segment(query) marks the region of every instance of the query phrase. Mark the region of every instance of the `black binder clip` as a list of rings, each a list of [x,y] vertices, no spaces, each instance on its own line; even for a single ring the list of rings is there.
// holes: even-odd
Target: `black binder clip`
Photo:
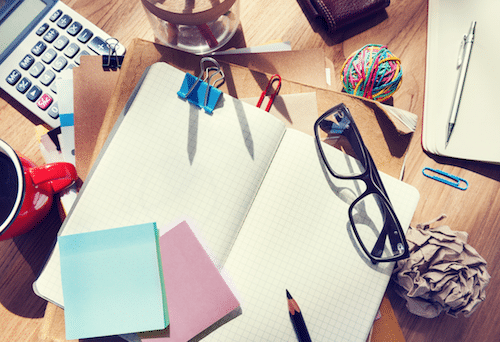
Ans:
[[[102,63],[103,68],[107,68],[114,69],[120,68],[123,62],[124,56],[122,55],[118,55],[117,53],[117,49],[119,42],[117,39],[113,38],[109,38],[105,41],[108,46],[109,50],[109,54],[107,55],[103,55],[102,58]],[[112,42],[107,42],[110,41]]]
[[[198,78],[188,73],[186,73],[184,80],[178,93],[178,96],[199,107],[204,109],[208,113],[211,115],[222,93],[220,90],[215,87],[218,81],[222,81],[223,83],[225,76],[218,62],[214,59],[210,57],[203,57],[200,62],[200,74]],[[215,66],[204,68],[204,62],[212,62]],[[218,78],[211,84],[212,77],[220,73],[221,76]],[[202,80],[202,78],[206,71],[206,77]]]

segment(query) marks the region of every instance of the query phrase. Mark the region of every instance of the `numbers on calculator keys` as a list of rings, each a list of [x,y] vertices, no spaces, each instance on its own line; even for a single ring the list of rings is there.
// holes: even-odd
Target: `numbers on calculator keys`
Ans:
[[[39,111],[44,111],[48,116],[55,119],[59,118],[59,110],[57,100],[57,78],[59,73],[66,69],[70,69],[80,64],[81,56],[95,53],[99,55],[110,53],[105,38],[98,37],[102,34],[96,34],[92,25],[69,10],[65,10],[66,5],[61,3],[59,8],[50,13],[48,19],[39,23],[30,34],[32,38],[24,40],[25,45],[33,44],[26,49],[26,54],[16,57],[19,59],[13,61],[9,74],[5,74],[5,82],[10,85],[12,90],[11,94],[29,109],[29,101],[37,107],[33,112],[48,123],[52,125]]]
[[[43,85],[48,86],[54,81],[55,77],[55,73],[49,69],[45,71],[40,78],[40,81]]]

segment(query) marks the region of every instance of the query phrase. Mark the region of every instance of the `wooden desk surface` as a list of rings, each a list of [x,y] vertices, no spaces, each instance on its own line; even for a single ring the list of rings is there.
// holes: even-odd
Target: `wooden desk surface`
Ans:
[[[352,52],[368,43],[386,44],[392,52],[402,60],[404,75],[402,86],[394,97],[394,105],[417,114],[420,120],[409,151],[404,180],[420,189],[421,198],[412,225],[430,220],[445,212],[449,218],[443,222],[453,229],[466,231],[470,234],[469,242],[487,261],[492,280],[487,290],[487,299],[471,317],[457,319],[444,315],[434,319],[423,319],[408,312],[403,301],[392,290],[390,298],[407,341],[496,341],[500,335],[500,315],[495,314],[500,302],[500,281],[497,276],[500,254],[496,252],[500,244],[500,166],[438,158],[423,153],[420,142],[424,90],[427,16],[427,0],[395,0],[384,14],[372,19],[361,27],[354,27],[338,37],[329,36],[320,29],[313,30],[296,0],[241,0],[241,26],[230,44],[238,47],[259,45],[276,39],[289,40],[294,50],[322,47],[333,62],[337,75],[343,62]],[[46,303],[32,292],[31,285],[49,253],[61,223],[55,208],[35,231],[12,240],[0,242],[0,341],[36,341],[44,313]],[[135,37],[153,41],[154,36],[139,0],[63,0],[70,6],[127,46]],[[16,149],[39,164],[44,163],[35,136],[35,126],[41,122],[14,102],[5,92],[0,91],[0,137]],[[470,185],[468,191],[461,191],[423,177],[420,170],[426,166],[438,168],[467,179]],[[336,79],[337,89],[341,90],[340,80]]]

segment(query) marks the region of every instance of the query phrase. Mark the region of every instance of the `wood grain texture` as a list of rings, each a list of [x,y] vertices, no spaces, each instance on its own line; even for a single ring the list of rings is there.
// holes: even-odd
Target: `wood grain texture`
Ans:
[[[389,288],[390,299],[407,342],[434,341],[497,341],[500,334],[500,315],[495,314],[500,302],[500,284],[499,275],[500,255],[497,251],[500,244],[500,166],[434,157],[423,152],[420,143],[424,93],[427,14],[427,0],[394,0],[387,10],[366,20],[363,24],[353,25],[340,34],[330,35],[310,23],[295,0],[241,0],[240,27],[228,47],[254,46],[278,39],[290,41],[293,50],[323,48],[335,69],[333,82],[336,90],[341,90],[339,71],[344,61],[352,52],[369,43],[386,44],[391,51],[402,60],[403,84],[393,99],[394,106],[416,113],[420,120],[409,148],[405,180],[419,189],[421,197],[412,225],[430,220],[444,212],[449,217],[443,223],[456,230],[469,232],[469,242],[487,261],[492,279],[487,289],[487,299],[470,318],[454,318],[444,315],[434,319],[422,319],[408,312],[403,301]],[[31,292],[31,285],[49,253],[61,222],[54,208],[46,219],[32,232],[16,239],[0,242],[0,341],[27,342],[38,341],[46,303]],[[62,0],[67,4],[128,46],[135,37],[154,41],[153,32],[139,0]],[[0,137],[16,149],[39,164],[44,163],[35,136],[35,126],[41,122],[18,105],[4,92],[0,90]],[[469,183],[468,191],[461,191],[423,177],[421,171],[424,166],[437,168],[465,178]]]

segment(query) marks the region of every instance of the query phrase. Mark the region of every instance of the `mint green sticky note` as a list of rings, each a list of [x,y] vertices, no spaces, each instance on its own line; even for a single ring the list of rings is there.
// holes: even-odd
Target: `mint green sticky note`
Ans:
[[[158,233],[155,222],[127,227],[63,236],[58,237],[60,254],[66,330],[67,340],[132,333],[164,329],[169,324],[169,320],[163,281],[161,259],[159,253]]]

